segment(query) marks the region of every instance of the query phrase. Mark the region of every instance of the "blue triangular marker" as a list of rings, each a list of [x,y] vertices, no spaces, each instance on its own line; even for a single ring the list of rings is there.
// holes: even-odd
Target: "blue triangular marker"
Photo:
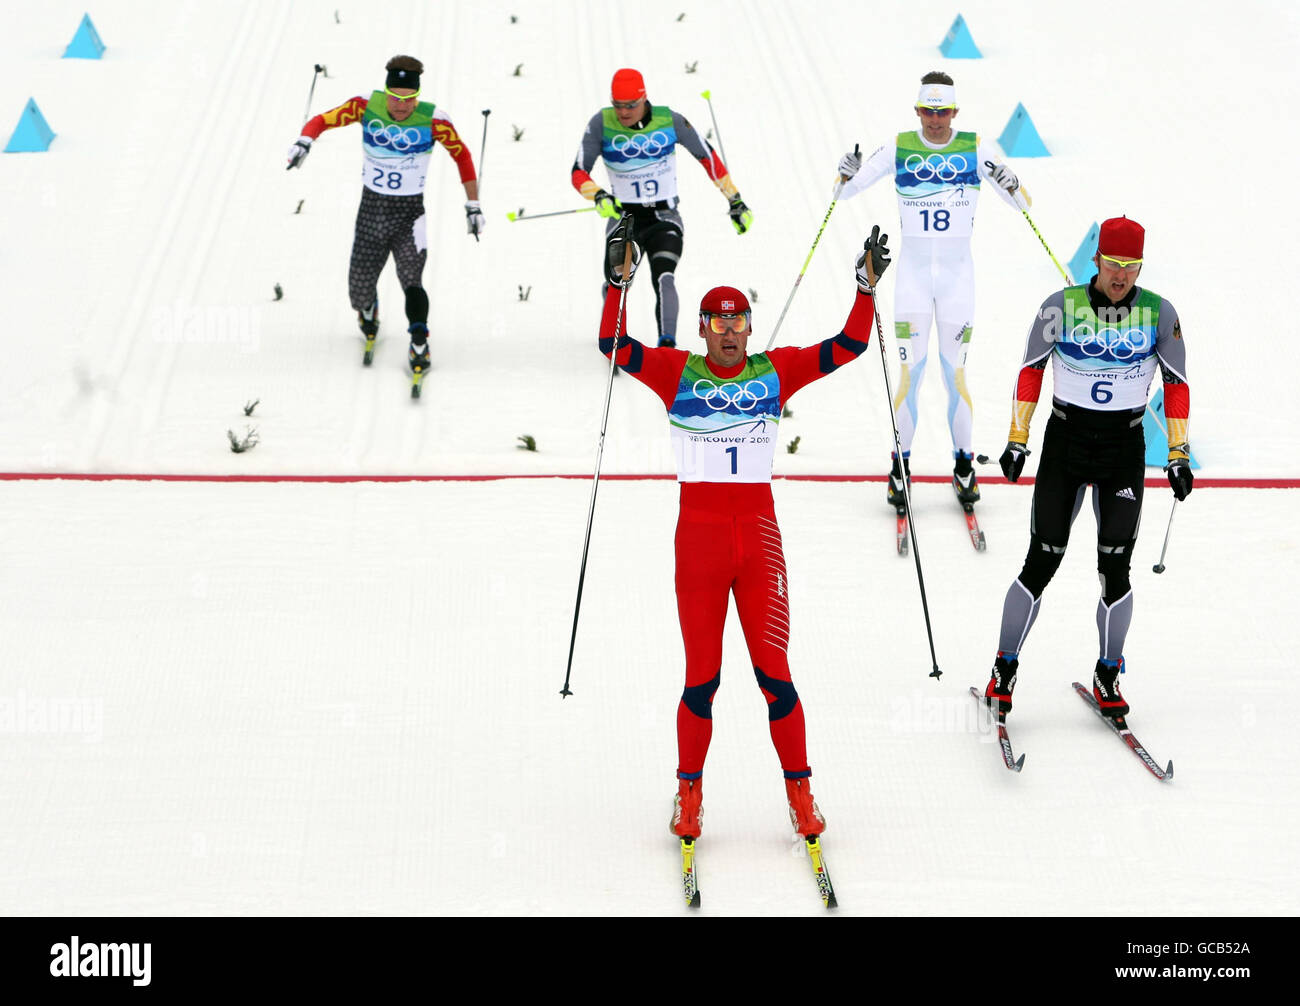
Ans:
[[[73,38],[65,50],[62,58],[100,59],[106,48],[99,36],[87,12],[83,18]]]
[[[962,15],[959,14],[946,35],[939,47],[943,56],[956,59],[961,58],[982,58],[982,54],[975,44]]]
[[[1082,285],[1088,283],[1097,271],[1092,261],[1098,247],[1099,231],[1098,225],[1094,221],[1074,255],[1067,264],[1071,275],[1075,284]]]
[[[1022,103],[1018,104],[1012,116],[998,139],[999,144],[1008,156],[1023,157],[1037,157],[1050,156],[1034,125],[1030,116]]]
[[[5,148],[5,152],[39,152],[47,150],[55,134],[46,121],[33,99],[29,98],[16,127]]]
[[[1143,417],[1143,427],[1146,446],[1145,466],[1164,467],[1168,462],[1168,445],[1167,432],[1161,427],[1165,422],[1163,392],[1163,387],[1156,393]],[[1194,470],[1201,467],[1189,448],[1190,465]]]

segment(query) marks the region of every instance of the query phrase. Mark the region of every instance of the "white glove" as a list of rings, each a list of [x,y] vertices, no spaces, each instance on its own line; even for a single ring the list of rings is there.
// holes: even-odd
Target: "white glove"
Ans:
[[[466,201],[465,207],[467,219],[467,232],[477,238],[484,230],[486,223],[485,217],[481,210],[479,201],[475,200]]]
[[[997,164],[990,171],[990,178],[999,186],[1009,193],[1014,193],[1019,186],[1018,177],[1005,165]]]
[[[298,138],[288,150],[288,164],[286,170],[300,166],[310,151],[313,141],[311,137],[304,135]]]
[[[846,181],[854,177],[861,167],[861,158],[859,154],[855,153],[846,153],[841,159],[837,168],[839,176]]]

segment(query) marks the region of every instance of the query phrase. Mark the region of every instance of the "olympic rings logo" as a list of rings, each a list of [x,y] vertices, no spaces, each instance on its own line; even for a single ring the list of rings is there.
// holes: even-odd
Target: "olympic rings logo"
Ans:
[[[741,411],[748,411],[758,405],[767,396],[768,388],[761,380],[751,380],[742,385],[734,383],[728,383],[720,386],[707,379],[703,378],[697,380],[692,387],[693,394],[706,403],[712,410],[719,411],[733,406]]]
[[[924,157],[914,152],[905,159],[903,167],[919,181],[927,181],[934,179],[945,182],[951,182],[970,169],[970,163],[965,155],[958,154],[945,156],[935,153]]]
[[[421,131],[414,127],[404,127],[394,124],[384,124],[376,120],[372,120],[366,126],[369,137],[376,146],[387,147],[399,152],[404,152],[419,144],[421,137]]]
[[[1119,329],[1110,327],[1095,331],[1089,324],[1081,323],[1071,330],[1067,341],[1077,346],[1086,357],[1095,358],[1108,354],[1117,361],[1125,361],[1147,351],[1153,343],[1153,337],[1146,331],[1140,328]]]
[[[660,129],[652,133],[635,135],[617,134],[611,139],[611,146],[615,153],[625,156],[641,155],[653,157],[660,155],[671,146],[672,142],[667,134]]]

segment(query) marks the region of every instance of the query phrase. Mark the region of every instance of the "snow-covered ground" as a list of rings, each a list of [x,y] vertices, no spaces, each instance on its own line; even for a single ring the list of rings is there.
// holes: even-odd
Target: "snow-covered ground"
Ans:
[[[1023,100],[1054,157],[1012,161],[1034,198],[1033,220],[1063,262],[1095,220],[1126,212],[1148,227],[1146,282],[1178,305],[1188,342],[1193,442],[1205,478],[1300,476],[1285,416],[1296,353],[1276,303],[1297,257],[1294,231],[1264,175],[1243,168],[1236,138],[1295,88],[1300,14],[1272,4],[1132,3],[1112,26],[1070,7],[1009,13],[993,1],[960,5],[985,59],[947,62],[935,49],[958,10],[864,3],[783,4],[391,3],[98,3],[89,10],[109,48],[102,62],[60,60],[83,6],[0,6],[0,133],[33,96],[58,135],[48,153],[0,156],[0,288],[11,317],[0,385],[0,472],[392,475],[578,474],[592,467],[606,368],[594,350],[601,229],[592,214],[510,224],[504,214],[582,207],[567,178],[581,130],[620,65],[642,68],[652,94],[709,129],[708,88],[737,184],[756,214],[752,233],[736,236],[705,174],[683,157],[682,341],[702,291],[720,282],[756,289],[755,339],[765,342],[828,205],[836,159],[856,141],[869,150],[909,125],[919,75],[940,66],[956,76],[963,126],[995,137]],[[589,484],[544,479],[465,483],[239,484],[0,481],[0,853],[0,901],[12,914],[377,913],[677,914],[675,849],[667,834],[681,657],[670,573],[676,487],[667,480],[602,484],[570,698],[560,701]],[[1137,606],[1125,688],[1140,738],[1177,768],[1172,786],[1156,783],[1070,692],[1093,665],[1094,554],[1083,522],[1025,651],[1012,731],[1026,770],[1006,773],[965,689],[986,679],[1002,597],[1027,543],[1028,490],[990,484],[980,509],[990,551],[975,555],[944,486],[917,484],[917,518],[942,681],[933,682],[913,566],[896,558],[880,483],[777,482],[793,595],[792,668],[808,713],[810,754],[841,911],[852,914],[1295,914],[1297,636],[1290,585],[1294,491],[1199,489],[1177,512],[1165,575],[1153,576],[1171,497],[1152,489],[1134,571]],[[366,371],[345,287],[360,160],[355,130],[325,134],[300,172],[282,170],[319,61],[313,112],[380,85],[384,60],[402,50],[426,61],[424,93],[449,108],[477,156],[488,107],[483,199],[490,226],[478,245],[467,235],[452,161],[436,151],[428,190],[434,370],[423,403],[408,400],[399,291],[390,268],[380,282],[386,338]],[[707,914],[820,913],[789,838],[779,772],[737,627],[730,625],[708,774],[701,872]],[[1000,452],[1024,330],[1059,276],[1026,223],[986,193],[975,239],[979,301],[969,371],[979,451]],[[791,475],[883,473],[891,442],[880,358],[871,354],[795,398],[776,469]],[[883,185],[836,208],[779,338],[803,344],[837,331],[852,300],[852,256],[873,221],[897,227],[893,195]],[[615,385],[605,471],[656,474],[671,470],[661,405],[632,380]],[[940,380],[930,374],[913,470],[941,475],[950,465]],[[651,293],[643,283],[631,293],[631,333],[651,334]],[[473,834],[490,868],[467,879],[453,854]],[[254,424],[263,442],[232,455],[225,434]],[[573,883],[573,834],[592,858],[583,883]]]

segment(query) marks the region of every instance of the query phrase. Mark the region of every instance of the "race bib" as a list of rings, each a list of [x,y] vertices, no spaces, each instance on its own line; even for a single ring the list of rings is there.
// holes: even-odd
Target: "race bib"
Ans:
[[[628,171],[617,171],[611,168],[609,172],[613,194],[621,203],[651,203],[663,200],[672,200],[677,198],[677,183],[674,158],[668,157],[654,162],[647,166]]]
[[[378,158],[367,153],[363,159],[363,181],[366,187],[385,195],[419,195],[424,189],[429,157],[428,153],[399,158]]]

